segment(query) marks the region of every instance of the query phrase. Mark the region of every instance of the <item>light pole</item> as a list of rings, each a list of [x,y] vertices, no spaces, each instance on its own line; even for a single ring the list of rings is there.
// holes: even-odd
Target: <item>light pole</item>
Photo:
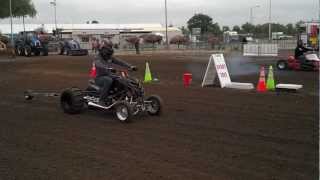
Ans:
[[[318,30],[319,28],[318,35],[318,51],[319,55],[318,53],[319,57],[320,57],[320,0],[319,1],[319,5],[318,3],[319,7],[318,12],[319,10],[318,14],[319,12],[318,17]]]
[[[10,19],[11,33],[11,43],[12,47],[14,47],[13,32],[13,23],[12,8],[12,0],[9,0],[9,4],[10,14]]]
[[[57,32],[57,20],[56,11],[56,7],[57,5],[56,0],[53,1],[49,3],[54,6],[54,14],[55,18],[54,16],[55,20],[55,29]]]
[[[270,0],[269,1],[269,41],[271,41],[272,35],[272,26],[271,22],[272,24],[271,20],[273,20],[271,18],[271,14],[272,10],[271,12],[272,5],[272,1]]]
[[[165,0],[165,19],[166,33],[166,48],[169,49],[169,45],[168,34],[168,22],[167,7],[167,0]]]
[[[256,5],[250,8],[250,23],[253,24],[254,22],[253,11],[255,8],[259,8],[260,6],[261,5]]]

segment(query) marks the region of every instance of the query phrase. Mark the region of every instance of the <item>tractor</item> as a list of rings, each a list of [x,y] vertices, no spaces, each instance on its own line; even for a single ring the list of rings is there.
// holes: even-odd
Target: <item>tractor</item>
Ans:
[[[80,43],[78,41],[71,39],[73,40],[68,40],[62,41],[58,44],[60,44],[60,55],[62,55],[66,54],[68,56],[85,56],[89,54],[88,50],[87,49],[83,49],[80,47]]]
[[[37,56],[41,55],[46,56],[48,56],[48,36],[43,33],[37,33],[33,31],[30,31],[26,32],[20,32],[15,42],[15,51],[18,56],[25,56],[29,57],[33,55]]]

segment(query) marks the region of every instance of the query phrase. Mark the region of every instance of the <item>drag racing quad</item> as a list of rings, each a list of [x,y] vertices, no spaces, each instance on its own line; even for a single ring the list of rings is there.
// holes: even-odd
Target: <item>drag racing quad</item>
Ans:
[[[319,71],[320,67],[320,60],[316,53],[306,53],[303,55],[304,60],[301,60],[297,59],[293,56],[289,56],[287,60],[279,60],[277,63],[277,68],[280,70],[296,70],[315,71]]]
[[[111,87],[107,98],[102,100],[101,101],[99,97],[102,92],[102,87],[100,87],[96,84],[95,79],[90,80],[87,90],[82,90],[78,88],[73,88],[67,89],[61,94],[60,99],[61,106],[64,112],[70,114],[77,114],[81,113],[84,109],[103,110],[109,110],[114,112],[117,118],[121,122],[129,122],[133,117],[142,112],[146,112],[152,116],[157,116],[161,114],[162,108],[162,100],[159,96],[155,95],[145,97],[144,90],[142,83],[138,80],[129,76],[128,71],[116,70],[111,68],[113,82]]]

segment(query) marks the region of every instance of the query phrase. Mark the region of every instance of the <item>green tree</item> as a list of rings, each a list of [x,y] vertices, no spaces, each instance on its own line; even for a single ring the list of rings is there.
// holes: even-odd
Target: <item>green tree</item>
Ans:
[[[268,37],[269,28],[269,24],[267,23],[263,24],[259,24],[255,26],[255,28],[254,33],[255,37],[260,38],[264,38]]]
[[[239,33],[241,30],[241,29],[238,25],[234,25],[236,26],[233,26],[232,31],[235,31]]]
[[[295,35],[296,33],[296,29],[292,23],[290,23],[286,25],[286,34],[291,35]]]
[[[199,13],[201,14],[196,14],[191,18],[187,21],[188,28],[191,32],[193,28],[201,28],[201,33],[202,35],[208,32],[213,23],[212,22],[212,18],[210,16],[203,14]]]
[[[248,23],[243,24],[242,27],[242,31],[245,33],[254,33],[255,30],[255,26],[254,25],[247,22]]]
[[[229,26],[223,26],[222,29],[223,32],[227,31],[231,31],[230,30]]]
[[[12,0],[12,13],[14,17],[21,17],[28,16],[33,17],[35,16],[37,12],[34,6],[34,4],[30,1],[32,0]],[[9,0],[0,0],[0,5],[1,3],[0,10],[0,19],[10,17]]]
[[[221,35],[222,33],[222,32],[218,23],[215,23],[209,26],[209,32],[217,36]]]
[[[278,23],[273,23],[272,26],[272,32],[284,32],[285,33],[287,29],[286,26]]]
[[[295,26],[296,26],[296,28],[299,33],[304,31],[304,29],[301,25],[305,22],[301,21],[298,21]]]

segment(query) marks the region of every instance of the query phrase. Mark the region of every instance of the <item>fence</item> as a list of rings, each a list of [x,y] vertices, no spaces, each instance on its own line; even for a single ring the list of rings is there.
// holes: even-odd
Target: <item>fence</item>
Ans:
[[[251,44],[245,44],[243,48],[243,55],[246,56],[278,56],[278,44],[258,44],[255,43]]]
[[[290,50],[296,48],[296,40],[275,40],[271,41],[265,40],[259,40],[253,45],[247,46],[240,43],[223,43],[219,42],[215,44],[211,44],[205,41],[201,42],[196,42],[185,45],[179,45],[171,44],[169,49],[178,50],[232,50],[239,51],[243,50],[244,54],[249,55],[256,55],[263,56],[276,55],[278,50]],[[140,44],[140,51],[147,51],[162,50],[166,48],[164,43],[160,44],[154,44],[154,46],[151,44]],[[119,46],[121,51],[135,51],[135,47],[130,44],[126,44]],[[91,50],[92,48],[90,43],[85,42],[81,42],[80,45],[81,48]],[[58,45],[52,42],[51,51],[56,50]],[[265,47],[260,44],[273,44]],[[277,47],[277,52],[275,49],[275,44]],[[261,46],[256,46],[259,44]]]
[[[270,43],[273,44],[277,44],[280,51],[281,50],[290,50],[295,49],[297,45],[297,41],[296,39],[280,40],[273,40],[270,42],[269,40],[263,39],[262,40],[258,40],[258,43],[265,44],[266,42],[266,44]]]

